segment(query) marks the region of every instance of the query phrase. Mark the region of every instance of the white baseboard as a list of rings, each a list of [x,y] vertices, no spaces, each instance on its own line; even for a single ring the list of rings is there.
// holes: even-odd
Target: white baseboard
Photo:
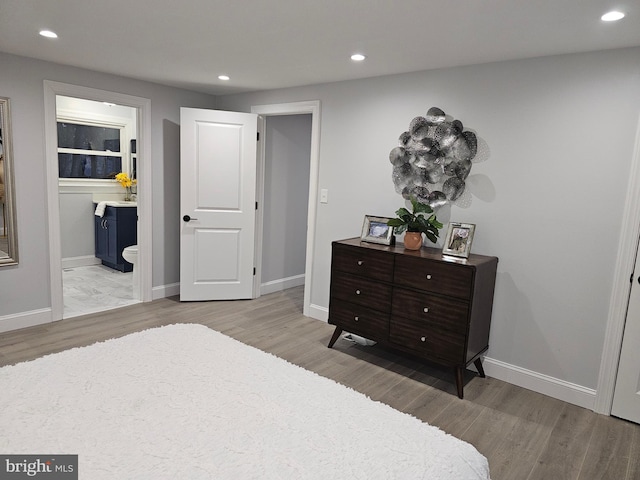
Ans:
[[[486,356],[483,360],[483,365],[486,375],[566,402],[585,408],[593,410],[595,404],[596,390],[585,387],[506,363]],[[328,308],[312,304],[310,304],[310,317],[328,322]],[[470,369],[474,370],[473,365],[470,365]]]
[[[70,268],[86,266],[101,264],[101,260],[93,255],[83,256],[63,258],[62,261],[62,268]]]
[[[300,275],[293,276],[262,283],[260,286],[260,294],[265,295],[276,292],[303,285],[305,284],[305,273]]]
[[[596,390],[575,384],[533,371],[509,364],[486,356],[483,361],[483,365],[486,375],[569,403],[588,409],[593,410],[595,405]]]
[[[2,316],[0,316],[0,333],[2,333],[52,322],[52,308],[41,309]],[[178,295],[180,291],[180,284],[176,283],[152,288],[152,296],[154,300],[171,296]]]
[[[486,375],[575,405],[592,410],[595,408],[596,390],[588,388],[494,359],[489,357],[484,357],[483,364]],[[21,313],[7,315],[0,317],[0,333],[52,322],[52,312],[50,307]],[[152,288],[153,300],[178,295],[180,291],[180,283],[175,283]],[[328,308],[317,305],[310,304],[310,317],[322,321],[328,322]]]
[[[326,322],[328,322],[329,315],[328,308],[313,304],[310,304],[309,311],[311,319],[312,318]]]
[[[595,404],[596,390],[568,382],[546,375],[509,364],[486,356],[483,360],[483,365],[486,375],[572,404],[592,410]],[[310,317],[327,322],[328,320],[328,308],[312,304],[310,308]],[[475,370],[473,364],[469,366],[471,370]]]
[[[42,309],[7,315],[0,317],[0,333],[11,331],[52,322],[52,312],[51,308]]]
[[[180,293],[180,282],[152,288],[152,300],[155,300],[172,296],[179,295]]]

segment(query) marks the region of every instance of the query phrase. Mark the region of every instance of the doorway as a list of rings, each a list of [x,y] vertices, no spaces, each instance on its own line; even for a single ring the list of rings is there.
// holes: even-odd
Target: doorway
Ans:
[[[611,414],[615,416],[640,424],[640,299],[640,255],[638,255],[635,264],[628,304],[626,319],[618,369],[615,386]]]
[[[152,190],[150,168],[148,164],[151,138],[150,101],[147,99],[100,90],[55,82],[44,81],[45,97],[45,132],[47,168],[47,183],[51,298],[51,321],[63,319],[64,313],[62,263],[63,241],[62,222],[59,187],[57,100],[59,96],[74,99],[83,99],[99,102],[103,102],[133,109],[136,121],[136,169],[139,182],[137,188],[137,220],[138,261],[136,267],[138,268],[140,301],[151,301],[151,194]]]
[[[107,240],[109,229],[117,228],[118,240],[127,246],[137,243],[137,206],[135,198],[119,207],[109,206],[107,216],[98,206],[101,202],[121,200],[126,190],[114,181],[115,175],[125,171],[131,179],[136,179],[137,108],[58,95],[56,99],[56,112],[58,131],[58,146],[60,229],[61,234],[64,319],[140,302],[139,282],[134,282],[132,267],[121,258],[118,266],[108,261],[112,259],[99,249],[105,242],[96,238]],[[117,224],[112,220],[121,217]],[[127,210],[110,211],[115,208]]]
[[[622,221],[617,259],[615,267],[614,280],[608,316],[594,408],[595,413],[611,414],[615,387],[618,378],[623,338],[626,334],[625,329],[632,285],[634,268],[638,251],[638,239],[640,235],[640,119],[639,119],[636,132],[635,146],[632,158]],[[636,277],[639,272],[635,270]]]
[[[312,312],[311,299],[313,268],[313,256],[315,245],[315,231],[318,189],[319,159],[320,131],[320,102],[316,100],[279,104],[251,106],[251,113],[256,113],[266,122],[274,116],[283,116],[310,115],[311,126],[310,137],[308,183],[308,197],[299,199],[302,204],[306,203],[307,211],[304,282],[303,315],[322,319],[322,314],[318,312]],[[254,292],[261,292],[262,266],[262,258],[265,253],[262,248],[264,228],[264,216],[261,210],[256,220],[256,257],[257,271],[254,282]],[[260,142],[257,177],[257,201],[264,204],[265,152],[265,142]],[[259,129],[264,132],[265,128],[263,124]]]
[[[308,215],[307,202],[300,200],[309,198],[309,183],[312,118],[311,114],[269,116],[265,119],[264,134],[265,141],[264,170],[263,232],[260,289],[261,295],[305,285],[306,252]]]

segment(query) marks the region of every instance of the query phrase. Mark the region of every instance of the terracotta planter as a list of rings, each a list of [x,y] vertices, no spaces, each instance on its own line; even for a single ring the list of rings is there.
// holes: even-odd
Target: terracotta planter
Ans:
[[[423,241],[421,232],[405,232],[404,243],[405,249],[412,250],[418,250],[421,248]]]

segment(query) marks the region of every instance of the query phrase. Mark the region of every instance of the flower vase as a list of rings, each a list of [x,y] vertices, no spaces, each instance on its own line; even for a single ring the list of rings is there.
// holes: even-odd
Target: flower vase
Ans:
[[[405,249],[410,250],[418,250],[421,248],[423,241],[421,232],[406,232],[404,239],[404,245]]]
[[[125,190],[124,201],[131,201],[132,199],[132,188],[130,187],[125,187]]]

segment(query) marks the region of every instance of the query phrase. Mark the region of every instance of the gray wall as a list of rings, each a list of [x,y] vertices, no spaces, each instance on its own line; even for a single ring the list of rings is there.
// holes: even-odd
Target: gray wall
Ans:
[[[44,79],[148,98],[151,100],[152,128],[153,198],[153,286],[157,287],[179,282],[179,106],[214,108],[215,97],[120,77],[0,53],[0,96],[10,97],[12,119],[20,261],[18,266],[0,268],[0,317],[51,308],[50,298],[45,165],[44,120]]]
[[[445,208],[438,213],[441,220],[475,223],[477,227],[472,252],[500,257],[489,357],[587,388],[596,388],[627,183],[640,109],[640,47],[455,68],[217,98],[215,107],[249,112],[252,105],[314,100],[322,101],[319,187],[329,189],[329,204],[318,204],[311,301],[318,310],[328,307],[331,240],[359,235],[364,214],[390,215],[405,202],[393,190],[388,154],[412,118],[437,105],[477,132],[488,148],[488,159],[474,165],[468,182],[472,201],[468,207]],[[149,98],[152,102],[153,208],[153,286],[178,282],[179,212],[179,106],[214,108],[213,97],[128,79],[8,55],[0,54],[0,95],[11,97],[12,105],[20,265],[0,269],[0,316],[49,308],[49,297],[43,118],[43,79],[47,79]]]
[[[265,283],[305,274],[305,254],[307,234],[307,212],[309,189],[311,134],[311,115],[288,115],[286,116],[271,116],[266,118],[265,153],[265,166],[263,252],[261,282]]]
[[[59,194],[60,210],[60,225],[61,237],[62,259],[81,257],[90,257],[95,255],[94,207],[91,193],[77,193],[73,194]]]
[[[424,115],[429,107],[437,105],[475,131],[487,146],[487,159],[474,165],[468,182],[472,203],[466,208],[444,208],[438,213],[440,220],[467,222],[477,224],[472,252],[500,257],[489,354],[490,358],[588,388],[595,388],[599,371],[626,190],[640,108],[640,49],[634,48],[454,68],[249,94],[218,97],[218,108],[250,112],[251,106],[310,100],[321,100],[321,130],[319,188],[329,188],[329,204],[318,204],[311,303],[321,309],[328,306],[331,240],[359,236],[364,214],[389,216],[405,202],[393,189],[388,154],[415,116]]]

